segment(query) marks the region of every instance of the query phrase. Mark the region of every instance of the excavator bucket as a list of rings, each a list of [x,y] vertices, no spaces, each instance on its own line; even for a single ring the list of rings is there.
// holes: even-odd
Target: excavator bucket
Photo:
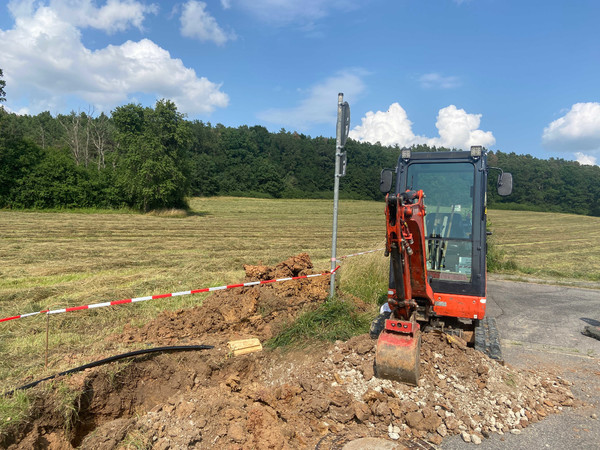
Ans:
[[[375,362],[375,375],[379,378],[394,380],[417,386],[419,377],[419,368],[421,337],[421,333],[419,324],[411,321],[401,321],[388,319],[384,329],[379,336],[377,343]]]

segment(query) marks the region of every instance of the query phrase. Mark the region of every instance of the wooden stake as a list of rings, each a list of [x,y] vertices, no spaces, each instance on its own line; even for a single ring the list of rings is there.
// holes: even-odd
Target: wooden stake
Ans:
[[[48,359],[49,339],[49,319],[50,315],[46,313],[47,318],[46,323],[46,342],[45,361],[45,367],[47,370],[48,366]]]

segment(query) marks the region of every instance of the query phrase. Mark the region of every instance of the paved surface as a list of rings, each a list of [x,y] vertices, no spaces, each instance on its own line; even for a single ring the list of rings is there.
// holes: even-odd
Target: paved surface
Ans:
[[[560,414],[553,415],[524,429],[519,435],[494,435],[477,446],[463,442],[459,436],[445,439],[440,448],[445,449],[525,449],[567,448],[600,450],[600,341],[581,334],[586,325],[600,325],[600,290],[576,288],[541,284],[494,280],[488,282],[488,299],[487,314],[496,318],[502,342],[502,348],[506,363],[521,368],[533,368],[540,367],[548,369],[574,383],[571,388],[575,396],[585,402],[586,406],[574,409],[567,408]],[[599,419],[592,418],[594,413]]]

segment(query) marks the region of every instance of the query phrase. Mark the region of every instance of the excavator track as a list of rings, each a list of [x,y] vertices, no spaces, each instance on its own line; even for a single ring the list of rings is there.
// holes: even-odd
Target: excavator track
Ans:
[[[501,350],[499,334],[497,328],[495,318],[486,317],[486,318],[479,320],[477,325],[475,327],[475,342],[474,346],[476,350],[480,351],[492,359],[502,362],[504,361]]]

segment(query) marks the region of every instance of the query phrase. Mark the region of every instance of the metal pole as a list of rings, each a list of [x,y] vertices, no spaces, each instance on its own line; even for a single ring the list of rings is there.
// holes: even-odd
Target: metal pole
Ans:
[[[336,131],[336,145],[335,164],[334,197],[333,220],[332,242],[331,263],[331,271],[335,270],[336,264],[337,228],[338,204],[339,198],[340,160],[342,145],[342,138],[343,126],[342,119],[343,93],[338,93],[338,100],[337,122]],[[330,277],[330,298],[334,298],[335,288],[335,277],[336,273],[332,273]]]

